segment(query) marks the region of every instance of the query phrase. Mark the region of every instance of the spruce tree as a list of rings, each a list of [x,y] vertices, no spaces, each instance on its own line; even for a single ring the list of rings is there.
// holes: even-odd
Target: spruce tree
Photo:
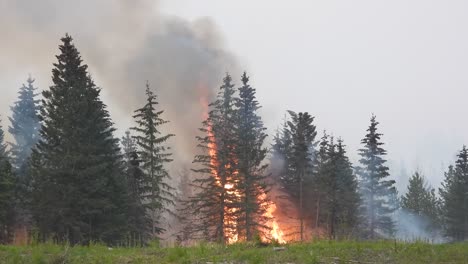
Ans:
[[[39,229],[40,236],[44,239],[52,238],[56,241],[87,244],[91,241],[118,242],[125,230],[126,195],[125,181],[122,171],[119,151],[118,140],[113,136],[114,128],[105,104],[100,100],[100,90],[92,81],[78,51],[75,47],[70,36],[66,35],[59,46],[60,52],[52,72],[53,85],[42,93],[43,97],[40,118],[42,125],[39,141],[32,157],[34,183],[33,198],[33,216]]]
[[[192,170],[200,176],[192,182],[196,188],[195,193],[190,206],[193,210],[194,217],[193,221],[194,225],[193,232],[200,234],[207,240],[223,243],[227,243],[236,241],[238,229],[237,228],[238,212],[236,210],[240,202],[238,195],[233,189],[237,181],[237,166],[236,151],[235,147],[237,142],[236,133],[236,125],[235,97],[234,98],[235,91],[231,76],[227,74],[224,79],[215,101],[209,105],[210,109],[207,119],[203,121],[202,126],[200,130],[203,135],[197,137],[198,143],[201,153],[195,156],[194,163],[200,165]]]
[[[330,239],[349,237],[354,233],[358,220],[359,206],[360,200],[358,191],[357,180],[341,139],[334,143],[334,139],[325,133],[318,146],[320,146],[316,156],[316,173],[313,182],[317,194],[316,223],[322,225],[327,231]]]
[[[453,240],[458,241],[462,241],[468,238],[468,149],[464,146],[457,156],[458,158],[455,164],[455,167],[450,166],[448,171],[446,172],[444,181],[440,189],[440,193],[442,200],[442,211],[445,230],[446,235]]]
[[[141,161],[139,158],[138,153],[134,151],[129,154],[129,161],[126,172],[127,180],[128,205],[127,220],[129,234],[128,241],[130,245],[135,245],[144,246],[149,239],[152,229],[152,219],[147,212],[152,209],[145,202],[142,198],[147,196],[146,194],[152,190],[145,182],[145,174],[141,167]]]
[[[299,231],[300,235],[300,240],[303,241],[304,237],[306,216],[305,207],[305,198],[307,195],[306,190],[310,190],[312,188],[305,188],[311,184],[311,178],[313,174],[313,164],[312,157],[314,150],[315,138],[317,133],[315,125],[312,124],[314,119],[306,112],[296,113],[292,111],[288,111],[292,119],[288,123],[289,134],[291,134],[292,144],[291,156],[289,160],[291,168],[290,171],[292,177],[290,195],[297,200],[297,206],[299,213],[299,217],[300,227]]]
[[[124,163],[130,163],[132,153],[136,152],[136,143],[132,136],[131,137],[131,133],[128,129],[126,132],[125,130],[125,136],[123,136],[120,142],[122,146],[122,150],[123,158]]]
[[[194,196],[191,175],[191,170],[184,166],[180,171],[179,176],[179,182],[177,190],[176,204],[177,216],[176,218],[178,230],[177,231],[176,240],[179,245],[192,239],[194,234],[193,229],[192,216],[193,212],[191,208],[186,205],[190,205],[190,198]]]
[[[295,177],[291,170],[292,144],[291,134],[288,129],[287,118],[285,118],[281,127],[277,129],[275,136],[273,138],[273,143],[271,147],[271,154],[268,165],[269,175],[268,182],[271,188],[269,198],[273,201],[276,206],[276,215],[287,215],[290,220],[283,218],[280,219],[284,227],[284,223],[299,220],[297,205],[297,198],[290,195],[296,191]],[[296,238],[298,234],[296,226],[288,225],[289,227],[281,231],[288,240],[292,240]]]
[[[281,184],[282,189],[289,191],[294,185],[294,177],[290,170],[291,168],[290,163],[290,159],[292,155],[292,140],[291,135],[288,129],[288,125],[286,119],[281,129],[279,129],[273,139],[272,150],[272,154],[270,160],[270,169],[274,178]]]
[[[436,205],[433,201],[433,197],[434,189],[429,187],[424,177],[417,170],[411,177],[408,184],[407,191],[405,195],[401,197],[401,203],[403,208],[407,210],[413,214],[420,216],[427,216],[431,213],[435,211]]]
[[[33,85],[35,80],[30,77],[27,80],[27,85],[23,84],[19,91],[18,99],[11,109],[13,115],[9,118],[11,125],[8,130],[14,139],[14,143],[11,143],[12,164],[15,170],[16,180],[15,200],[16,228],[21,228],[25,230],[30,226],[30,214],[29,209],[31,201],[30,193],[31,183],[30,167],[28,162],[33,148],[37,142],[39,137],[40,122],[38,117],[39,111],[39,100],[35,98],[39,95],[36,93],[37,89]]]
[[[395,207],[391,200],[395,195],[396,190],[394,186],[395,180],[388,180],[389,174],[389,169],[386,165],[385,157],[387,153],[382,147],[381,138],[382,134],[377,132],[378,123],[374,114],[371,118],[371,124],[367,130],[368,132],[362,141],[363,147],[359,151],[361,167],[357,171],[360,178],[360,185],[361,195],[366,215],[363,222],[363,228],[364,236],[372,239],[379,235],[392,235],[394,231],[395,225],[390,215],[394,212]]]
[[[38,140],[39,134],[40,124],[38,116],[39,112],[39,100],[35,98],[39,95],[36,93],[37,89],[33,84],[35,80],[30,77],[26,80],[28,84],[21,87],[19,91],[19,96],[13,107],[11,107],[12,115],[9,119],[11,123],[11,125],[8,130],[14,138],[16,142],[11,144],[11,151],[13,164],[16,169],[24,172],[27,161],[29,159],[32,149]]]
[[[313,185],[314,195],[310,201],[313,204],[315,204],[315,208],[313,209],[315,216],[315,228],[316,230],[323,225],[328,225],[327,216],[327,208],[326,203],[327,197],[329,193],[330,185],[330,180],[332,176],[332,164],[331,155],[335,151],[333,143],[331,143],[332,139],[327,134],[325,130],[321,139],[319,143],[319,147],[316,155],[314,171]]]
[[[342,139],[339,139],[332,154],[332,179],[334,179],[333,183],[330,185],[336,187],[329,194],[332,198],[330,202],[329,208],[331,208],[329,215],[330,215],[330,237],[335,238],[339,237],[343,238],[355,235],[356,228],[359,221],[360,196],[358,190],[358,185],[356,175],[354,174],[352,165],[347,156],[345,148]]]
[[[166,230],[163,228],[163,214],[170,212],[169,207],[174,205],[174,188],[169,185],[170,176],[166,168],[166,164],[172,161],[172,154],[167,151],[171,149],[165,145],[168,139],[175,135],[171,134],[163,134],[160,127],[169,122],[161,118],[164,110],[157,110],[155,105],[158,105],[157,96],[152,92],[148,83],[146,85],[146,104],[141,108],[136,110],[134,117],[136,124],[132,129],[135,133],[134,139],[136,140],[138,157],[141,162],[141,167],[143,174],[142,184],[146,186],[147,191],[143,192],[140,200],[145,202],[151,217],[151,227],[153,239]]]
[[[263,163],[267,153],[267,149],[263,145],[266,137],[265,128],[262,120],[258,113],[259,104],[255,96],[256,90],[249,85],[249,78],[245,72],[241,77],[242,85],[239,89],[239,98],[236,99],[237,115],[237,136],[238,140],[236,148],[238,175],[236,187],[239,191],[239,195],[241,200],[237,209],[239,214],[238,225],[238,229],[242,238],[248,241],[252,240],[256,234],[263,233],[266,227],[265,224],[268,219],[265,217],[266,207],[269,202],[267,198],[268,187],[266,183],[265,169],[268,167]]]
[[[6,145],[4,141],[4,132],[0,123],[0,243],[5,244],[11,242],[13,237],[13,227],[15,220],[14,204],[15,194],[15,178],[9,158],[7,151]]]
[[[147,213],[149,209],[144,200],[146,194],[151,191],[148,185],[145,181],[144,173],[141,167],[141,160],[138,155],[136,148],[136,143],[127,129],[121,141],[123,154],[124,160],[123,158],[127,187],[128,200],[127,220],[128,230],[127,241],[127,245],[134,246],[142,246],[148,241],[151,231],[151,219]]]
[[[416,171],[409,180],[407,191],[405,195],[401,197],[401,207],[411,214],[419,219],[423,220],[428,221],[428,224],[424,227],[428,232],[432,232],[436,229],[438,229],[439,221],[439,202],[435,194],[435,190],[429,186],[424,177],[420,173]]]

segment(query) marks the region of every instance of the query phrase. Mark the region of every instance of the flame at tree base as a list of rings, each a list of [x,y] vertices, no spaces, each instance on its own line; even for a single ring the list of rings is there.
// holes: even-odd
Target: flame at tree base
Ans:
[[[271,202],[266,209],[264,216],[268,218],[269,220],[266,225],[270,228],[269,234],[271,238],[265,238],[267,237],[262,238],[265,242],[269,242],[269,240],[273,240],[284,245],[286,242],[284,233],[280,227],[274,216],[274,214],[277,209],[277,207],[275,203]],[[262,194],[261,197],[262,200],[265,200],[266,196],[266,194]]]
[[[266,225],[269,229],[261,236],[261,240],[267,243],[273,241],[283,244],[286,243],[285,236],[274,216],[275,211],[278,209],[274,202],[269,202],[266,205],[266,210],[263,216],[268,219]],[[217,158],[215,136],[210,123],[208,125],[207,130],[208,136],[210,139],[207,146],[208,148],[208,154],[210,157],[210,164],[213,169],[211,172],[216,178],[219,185],[221,185],[221,183],[218,172],[215,168],[217,167],[218,163]],[[232,217],[227,217],[223,220],[224,226],[223,234],[224,232],[228,244],[232,244],[239,241],[239,235],[237,230],[237,219]],[[230,184],[225,184],[223,187],[228,194],[239,197],[241,196],[239,191],[235,189],[234,185]],[[200,100],[204,109],[204,117],[206,120],[209,116],[208,111],[208,104],[206,98],[202,97]],[[230,215],[234,215],[237,209],[225,207],[225,211]],[[259,198],[260,201],[265,201],[267,197],[266,193],[262,193]],[[234,174],[238,174],[235,171]]]

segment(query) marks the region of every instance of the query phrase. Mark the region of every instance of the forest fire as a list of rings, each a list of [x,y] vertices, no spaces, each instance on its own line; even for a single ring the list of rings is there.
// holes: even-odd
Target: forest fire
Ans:
[[[277,209],[277,207],[275,203],[271,202],[267,206],[264,216],[268,218],[269,220],[267,224],[267,225],[270,229],[269,233],[270,237],[268,238],[263,238],[263,240],[267,240],[267,241],[272,239],[282,244],[286,243],[284,232],[283,232],[274,216],[274,214]],[[266,193],[262,195],[266,196]]]
[[[269,229],[261,234],[261,239],[265,242],[276,241],[282,244],[286,243],[284,232],[283,232],[274,216],[275,211],[278,209],[274,202],[268,202],[262,205],[266,207],[263,215],[267,221],[266,225]],[[223,234],[224,232],[228,244],[232,244],[239,241],[239,234],[237,224],[238,219],[234,217],[237,209],[225,206],[224,227]],[[217,178],[217,184],[222,185],[221,180],[216,169],[218,166],[216,140],[215,135],[212,129],[212,125],[208,123],[207,131],[207,135],[210,139],[207,145],[208,149],[208,154],[210,158],[211,173]],[[234,185],[230,183],[226,183],[223,187],[228,195],[232,195],[240,199],[241,195]],[[206,98],[202,97],[200,100],[204,110],[203,117],[206,121],[209,115],[208,112],[208,104]],[[267,193],[262,193],[259,198],[263,202],[267,197]],[[234,177],[238,171],[234,171]]]
[[[225,216],[224,223],[224,229],[223,231],[228,240],[228,243],[231,244],[237,242],[239,237],[236,231],[237,227],[236,229],[237,224],[235,219],[229,216],[234,214],[236,209],[232,208],[225,207],[225,212],[228,212]],[[210,164],[212,168],[212,174],[218,179],[217,183],[221,186],[221,182],[218,175],[216,168],[218,164],[216,156],[216,144],[214,139],[208,143],[208,148],[210,159]],[[234,189],[234,185],[230,184],[225,184],[223,187],[228,194],[238,197],[240,196],[236,190]],[[209,138],[214,138],[214,134],[212,131],[211,125],[210,124],[207,130]]]

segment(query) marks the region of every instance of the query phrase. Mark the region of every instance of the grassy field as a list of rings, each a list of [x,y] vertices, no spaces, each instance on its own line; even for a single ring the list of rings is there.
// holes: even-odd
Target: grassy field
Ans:
[[[351,242],[318,241],[313,243],[295,244],[286,245],[283,251],[276,251],[273,246],[261,247],[250,244],[238,244],[225,247],[220,245],[204,244],[187,248],[182,247],[164,248],[153,246],[142,248],[110,248],[100,245],[85,247],[79,246],[73,247],[44,244],[20,247],[14,246],[0,246],[0,263],[50,263],[54,264],[65,263],[120,263],[124,264],[137,263],[261,263],[468,263],[468,243],[448,244],[433,245],[421,242],[413,243],[397,243],[389,241],[369,242]]]

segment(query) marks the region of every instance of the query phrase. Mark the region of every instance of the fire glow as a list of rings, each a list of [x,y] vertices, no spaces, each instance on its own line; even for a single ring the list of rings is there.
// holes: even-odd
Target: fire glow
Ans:
[[[275,211],[278,209],[274,202],[269,202],[264,205],[267,209],[263,215],[269,221],[265,224],[269,229],[260,236],[263,242],[277,241],[277,242],[282,244],[286,243],[285,236],[274,216]],[[224,229],[223,232],[229,245],[239,241],[239,234],[237,228],[237,219],[231,216],[234,215],[237,209],[225,206],[225,212],[223,222]],[[216,169],[218,165],[216,149],[216,139],[212,129],[211,124],[208,124],[207,132],[210,139],[208,145],[208,153],[210,157],[211,173],[217,178],[217,183],[221,186],[222,184]],[[223,187],[228,195],[234,195],[239,198],[242,197],[233,184],[227,183]],[[206,98],[201,98],[200,102],[201,102],[204,108],[204,112],[203,114],[205,121],[208,117],[208,104]],[[264,201],[267,196],[267,193],[262,193],[259,198]],[[233,177],[238,173],[235,171]]]

